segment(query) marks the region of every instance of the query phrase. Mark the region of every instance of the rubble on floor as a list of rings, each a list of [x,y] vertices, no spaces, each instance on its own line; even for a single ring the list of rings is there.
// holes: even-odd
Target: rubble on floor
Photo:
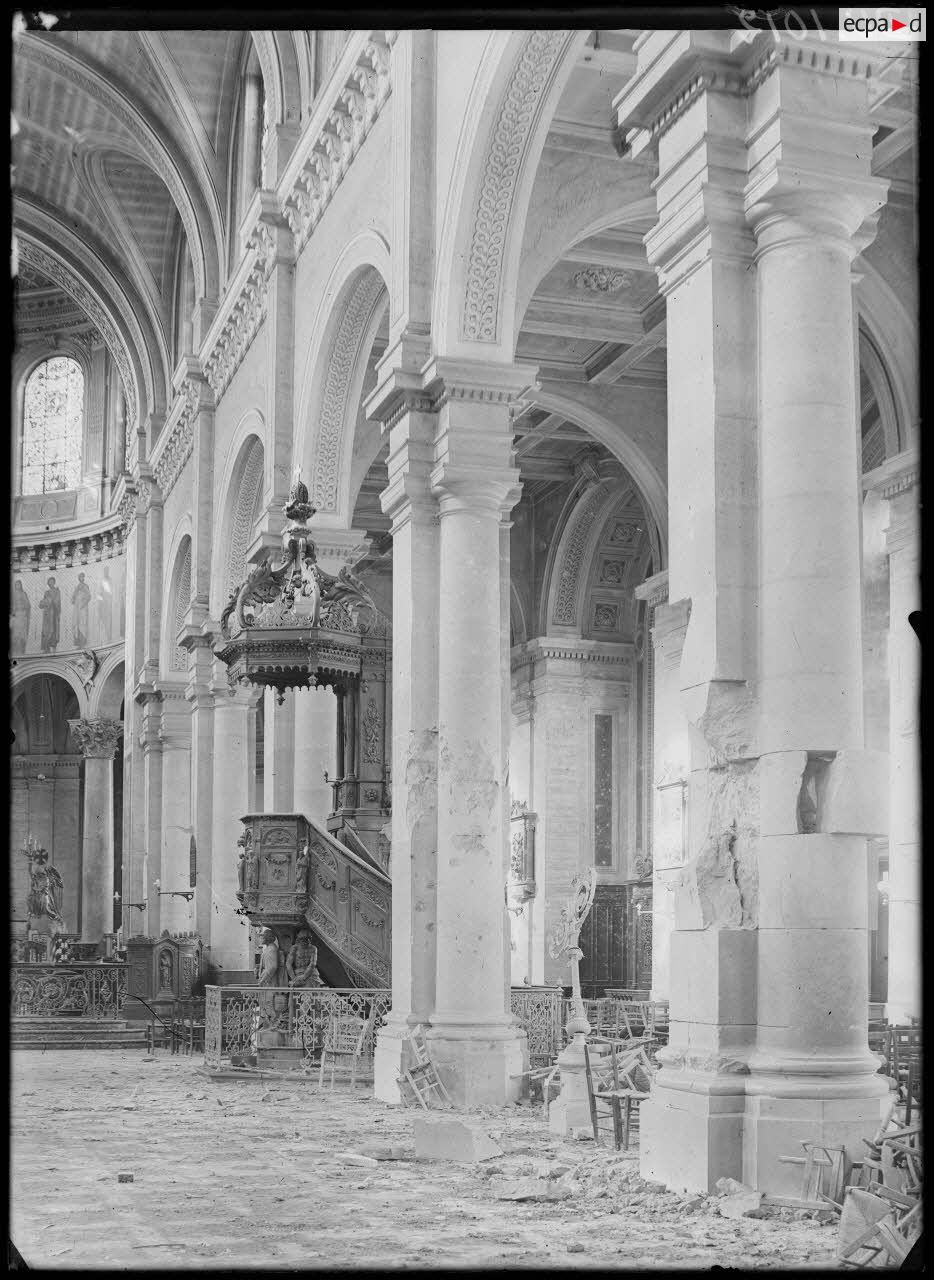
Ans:
[[[64,1061],[42,1053],[13,1053],[11,1236],[30,1266],[137,1269],[163,1265],[185,1268],[499,1268],[709,1269],[712,1265],[749,1269],[835,1269],[836,1232],[812,1219],[724,1217],[721,1206],[730,1196],[677,1194],[639,1176],[637,1151],[619,1151],[551,1134],[540,1108],[517,1107],[442,1117],[489,1139],[502,1154],[471,1161],[416,1159],[415,1121],[442,1118],[376,1102],[369,1087],[324,1089],[278,1081],[210,1081],[198,1073],[198,1059],[162,1055],[143,1069],[139,1054],[74,1052]],[[134,1183],[117,1183],[116,1171],[133,1172]]]

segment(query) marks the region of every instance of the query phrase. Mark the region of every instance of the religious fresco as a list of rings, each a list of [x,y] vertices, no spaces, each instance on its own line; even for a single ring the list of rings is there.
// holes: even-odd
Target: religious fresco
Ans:
[[[64,654],[105,647],[123,641],[125,629],[125,562],[122,556],[101,562],[54,568],[47,567],[13,574],[10,601],[10,651],[13,656]]]

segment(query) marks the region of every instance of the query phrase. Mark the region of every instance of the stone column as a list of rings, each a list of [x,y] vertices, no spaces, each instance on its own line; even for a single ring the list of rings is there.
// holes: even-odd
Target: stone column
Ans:
[[[687,799],[690,758],[687,723],[680,704],[680,663],[690,611],[685,600],[672,605],[667,603],[668,571],[660,572],[635,589],[635,593],[651,610],[651,642],[653,647],[652,714],[652,857],[653,877],[652,926],[652,999],[669,1000],[671,987],[671,936],[674,925],[675,888],[687,853]]]
[[[512,466],[508,401],[529,382],[519,370],[437,361],[430,377],[439,411],[431,484],[439,503],[438,718],[438,944],[435,1007],[429,1034],[434,1059],[453,1099],[466,1106],[501,1104],[517,1096],[525,1058],[524,1039],[506,1006],[505,871],[509,833],[503,794],[508,783],[503,684],[510,680],[503,661],[503,553],[500,530],[503,514],[518,495],[518,473]]]
[[[877,472],[881,495],[888,500],[889,514],[886,542],[889,559],[890,620],[888,641],[890,726],[889,779],[889,940],[887,1020],[904,1025],[911,1016],[921,1017],[920,795],[919,710],[921,644],[907,617],[920,607],[918,482],[920,473],[916,451],[892,458]]]
[[[393,773],[392,846],[392,1009],[385,1026],[378,1032],[375,1059],[375,1095],[385,1102],[399,1101],[397,1079],[404,1054],[403,1039],[414,1025],[427,1024],[434,1008],[437,935],[436,896],[437,892],[438,592],[438,507],[429,487],[434,422],[429,400],[412,389],[418,378],[393,369],[366,408],[369,417],[378,412],[389,432],[388,485],[381,498],[383,509],[392,519],[393,558],[392,751]]]
[[[190,889],[190,841],[193,830],[192,817],[192,762],[191,739],[192,721],[190,709],[184,699],[184,689],[162,681],[162,693],[160,738],[162,753],[162,797],[160,878],[160,918],[161,928],[173,933],[192,931],[195,912],[194,902],[172,894]]]
[[[217,912],[211,937],[212,963],[221,971],[242,973],[250,968],[248,929],[243,922],[245,918],[235,914],[238,903],[236,896],[238,854],[237,841],[243,830],[240,819],[250,811],[249,801],[253,782],[253,766],[250,753],[253,739],[250,728],[253,696],[241,687],[231,694],[222,691],[218,680],[215,685],[213,786],[212,857],[212,894]]]
[[[294,745],[294,781],[293,806],[295,811],[324,827],[332,806],[332,791],[323,778],[326,771],[333,777],[335,765],[336,700],[331,690],[326,688],[302,689],[295,692]]]
[[[139,743],[142,755],[143,790],[142,803],[141,896],[139,900],[148,904],[140,930],[151,936],[158,936],[162,929],[162,902],[159,893],[161,886],[162,806],[162,784],[161,693],[155,690],[147,691],[144,686],[136,695],[139,706]]]
[[[760,592],[759,767],[760,810],[757,1044],[749,1062],[743,1175],[761,1190],[794,1195],[796,1169],[778,1161],[801,1138],[844,1144],[854,1160],[878,1123],[880,1096],[887,1090],[868,1047],[867,837],[887,830],[884,757],[864,750],[862,678],[860,501],[855,312],[852,304],[851,261],[871,239],[887,185],[870,177],[871,137],[865,70],[827,77],[804,66],[780,64],[757,88],[750,105],[759,145],[753,152],[745,204],[756,239],[759,359]]]
[[[264,693],[264,811],[271,813],[288,813],[293,811],[293,790],[295,766],[295,696],[292,690],[286,691],[284,699],[280,705],[275,691],[267,687]]]
[[[754,766],[755,709],[750,693],[756,674],[756,458],[754,242],[743,220],[742,194],[747,168],[745,99],[729,91],[739,87],[727,32],[652,32],[640,47],[638,72],[615,104],[633,156],[657,146],[659,221],[644,240],[667,303],[669,546],[669,606],[689,615],[677,677],[682,714],[687,724],[689,825],[685,865],[676,878],[670,958],[670,1036],[651,1100],[640,1107],[640,1163],[643,1175],[677,1187],[711,1190],[720,1175],[741,1177],[745,1058],[755,1039],[755,919],[753,899],[738,889],[755,871],[755,821],[749,776]],[[691,77],[692,93],[681,92]]]
[[[84,769],[81,900],[81,941],[97,942],[113,930],[114,826],[113,761],[123,726],[121,721],[77,719],[68,721],[84,757]]]

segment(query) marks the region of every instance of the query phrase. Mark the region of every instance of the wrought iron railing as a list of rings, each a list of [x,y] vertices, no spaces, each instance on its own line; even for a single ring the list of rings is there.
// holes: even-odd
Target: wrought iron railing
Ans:
[[[224,1059],[252,1054],[256,1050],[258,1033],[273,1014],[289,1045],[304,1049],[307,1059],[317,1056],[330,1016],[335,1013],[355,1015],[369,1022],[364,1048],[364,1056],[372,1059],[376,1034],[391,1006],[391,991],[378,988],[307,988],[291,991],[287,989],[251,986],[207,986],[205,1005],[205,1064],[211,1067],[219,1067]]]
[[[11,985],[11,1013],[15,1015],[42,1015],[77,1014],[89,1017],[116,1018],[122,1014],[127,992],[126,966],[121,963],[99,963],[77,962],[66,964],[15,964],[10,965]]]
[[[374,1011],[363,1052],[372,1058],[377,1030],[391,1009],[391,991],[381,988],[332,989],[328,988],[301,989],[297,991],[251,986],[208,987],[206,991],[205,1022],[205,1064],[216,1067],[231,1056],[248,1055],[256,1049],[256,1037],[273,1007],[275,996],[280,996],[281,1012],[278,1022],[291,1045],[304,1048],[307,1058],[317,1055],[331,1013],[352,1013],[364,1018]],[[528,1037],[529,1066],[534,1067],[552,1064],[565,1043],[565,1026],[570,1015],[570,1002],[560,988],[524,987],[511,990],[511,1012]],[[631,1034],[644,1029],[622,1021],[616,1000],[604,999],[584,1002],[593,1031],[615,1034]]]

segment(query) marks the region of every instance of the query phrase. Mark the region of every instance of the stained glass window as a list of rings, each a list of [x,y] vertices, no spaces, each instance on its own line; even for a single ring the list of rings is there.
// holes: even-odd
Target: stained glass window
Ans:
[[[84,378],[80,365],[73,359],[63,356],[50,358],[38,366],[29,377],[25,387],[22,472],[22,494],[38,494],[75,488],[80,483],[84,401]]]

